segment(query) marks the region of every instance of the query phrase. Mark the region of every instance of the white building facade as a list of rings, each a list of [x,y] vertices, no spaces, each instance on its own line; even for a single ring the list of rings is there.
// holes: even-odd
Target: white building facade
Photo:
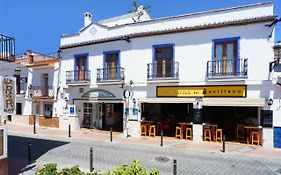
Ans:
[[[203,129],[208,123],[215,124],[222,129],[227,139],[233,141],[237,140],[238,125],[256,126],[260,132],[260,141],[263,146],[280,148],[281,115],[280,110],[280,86],[276,84],[278,73],[273,71],[269,71],[269,63],[273,61],[274,31],[271,35],[273,28],[266,26],[275,20],[272,3],[260,3],[251,5],[155,19],[151,19],[145,11],[139,16],[132,14],[125,15],[97,22],[92,22],[90,13],[85,13],[84,19],[85,25],[78,34],[61,37],[61,53],[58,97],[56,113],[59,120],[60,128],[66,128],[70,125],[75,128],[85,127],[108,130],[111,126],[115,131],[119,131],[132,136],[140,136],[140,124],[142,120],[149,120],[155,123],[161,122],[164,135],[171,136],[175,135],[175,128],[179,122],[185,121],[193,123],[193,141],[203,141]]]

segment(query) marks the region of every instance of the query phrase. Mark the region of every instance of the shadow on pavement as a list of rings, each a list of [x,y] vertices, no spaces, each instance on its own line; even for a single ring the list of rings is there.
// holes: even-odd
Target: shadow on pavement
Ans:
[[[30,138],[15,136],[8,136],[8,151],[9,169],[8,167],[9,174],[14,175],[21,173],[28,164],[28,144],[30,141],[31,145],[31,161],[35,161],[44,154],[50,150],[64,145],[69,143],[70,142],[56,141],[44,140],[42,139]]]

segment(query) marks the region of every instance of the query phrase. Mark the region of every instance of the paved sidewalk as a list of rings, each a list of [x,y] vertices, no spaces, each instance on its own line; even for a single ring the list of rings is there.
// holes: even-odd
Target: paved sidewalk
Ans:
[[[8,156],[16,157],[24,166],[26,156],[26,152],[21,152],[17,150],[23,150],[23,145],[30,141],[33,146],[37,148],[35,157],[37,165],[50,162],[57,162],[61,167],[75,165],[79,165],[84,169],[88,170],[89,150],[90,146],[94,148],[95,161],[95,166],[100,170],[108,170],[112,169],[122,162],[127,163],[137,157],[147,168],[156,167],[162,170],[161,174],[170,174],[172,171],[171,167],[173,158],[176,158],[180,167],[179,174],[205,174],[213,171],[217,174],[244,174],[244,172],[260,174],[264,173],[269,174],[280,171],[277,167],[281,168],[281,150],[273,149],[265,149],[261,147],[235,143],[227,143],[226,148],[227,154],[221,153],[222,144],[211,142],[195,142],[177,139],[169,137],[164,137],[164,147],[160,148],[160,138],[142,137],[138,138],[126,137],[121,133],[113,133],[113,144],[109,140],[109,132],[96,130],[87,130],[83,129],[72,132],[72,137],[68,139],[68,132],[53,128],[37,127],[37,134],[33,135],[33,127],[9,123],[5,126],[8,128],[9,140],[14,145],[9,145],[9,149],[14,151]],[[167,162],[160,163],[156,161],[156,157],[161,157],[168,158]],[[29,171],[23,174],[33,174],[36,167],[32,167]],[[187,161],[190,168],[185,169],[186,165]],[[255,166],[260,167],[255,169]],[[250,167],[251,172],[248,171]]]

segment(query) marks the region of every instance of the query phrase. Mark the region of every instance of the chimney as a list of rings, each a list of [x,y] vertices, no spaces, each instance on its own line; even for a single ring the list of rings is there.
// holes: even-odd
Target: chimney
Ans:
[[[84,14],[84,27],[85,27],[92,23],[92,14],[88,12],[87,12],[85,13]]]

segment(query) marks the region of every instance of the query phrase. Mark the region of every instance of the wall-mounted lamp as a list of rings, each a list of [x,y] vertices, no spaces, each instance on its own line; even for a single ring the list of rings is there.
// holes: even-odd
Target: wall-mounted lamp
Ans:
[[[266,102],[268,106],[271,106],[273,103],[274,102],[273,99],[269,98],[271,99],[267,99]]]
[[[134,97],[133,100],[134,106],[136,103],[136,99]]]
[[[65,109],[67,109],[68,101],[69,101],[67,97],[64,98],[64,99],[66,103]]]
[[[202,97],[198,97],[195,99],[197,106],[198,109],[202,109],[202,100],[203,102]]]

